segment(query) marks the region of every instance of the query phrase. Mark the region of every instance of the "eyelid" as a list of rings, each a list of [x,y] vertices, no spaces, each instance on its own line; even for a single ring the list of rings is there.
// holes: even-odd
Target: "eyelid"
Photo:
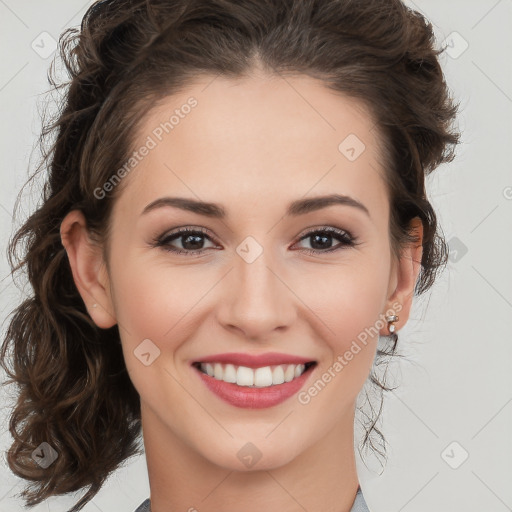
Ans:
[[[205,235],[215,243],[218,245],[220,245],[216,238],[208,228],[190,225],[184,226],[179,226],[165,232],[161,235],[154,237],[153,243],[157,245],[164,245],[164,242],[170,238],[175,237],[178,239],[179,237],[188,233],[200,233]],[[186,251],[189,252],[194,252],[192,251]]]
[[[188,232],[200,232],[209,236],[212,238],[215,238],[211,231],[207,228],[191,225],[187,225],[183,226],[178,226],[167,231],[166,231],[161,235],[156,237],[157,240],[161,240],[177,234],[180,234]]]
[[[330,225],[321,225],[317,226],[312,226],[304,229],[297,237],[298,241],[299,240],[313,233],[320,232],[330,232],[338,234],[346,234],[350,238],[355,240],[356,238],[351,232],[346,229],[340,228]]]

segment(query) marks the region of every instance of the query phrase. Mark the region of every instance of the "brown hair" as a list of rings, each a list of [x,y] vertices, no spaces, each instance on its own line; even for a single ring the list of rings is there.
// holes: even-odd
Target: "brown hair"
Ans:
[[[47,173],[41,204],[12,238],[8,251],[13,273],[25,269],[34,293],[14,310],[1,351],[1,364],[20,391],[8,425],[14,440],[8,454],[8,463],[14,474],[31,481],[32,490],[22,492],[29,507],[53,496],[90,487],[70,511],[77,512],[98,492],[108,475],[126,459],[140,452],[140,399],[126,372],[117,326],[100,330],[92,321],[75,286],[59,231],[64,216],[74,208],[83,211],[92,235],[102,242],[107,238],[110,213],[120,186],[100,200],[95,194],[127,160],[140,119],[160,99],[181,90],[200,75],[246,76],[258,62],[273,74],[302,74],[321,80],[327,87],[364,102],[373,115],[384,144],[383,154],[391,208],[389,231],[394,251],[416,239],[407,227],[411,218],[421,217],[424,229],[421,269],[415,290],[418,295],[429,289],[447,258],[446,242],[438,232],[436,216],[425,192],[425,176],[443,162],[451,161],[460,135],[450,128],[458,107],[450,97],[438,59],[432,26],[423,16],[395,0],[103,0],[88,8],[80,29],[67,29],[59,39],[60,52],[70,80],[62,83],[50,77],[53,88],[65,87],[58,114],[44,127],[40,139],[44,154],[36,173]],[[43,442],[48,442],[58,453],[58,457],[46,470],[34,463],[30,454]],[[378,357],[395,353],[397,334],[389,350],[378,350]],[[372,373],[370,380],[382,390],[390,389]],[[373,418],[364,442],[373,430],[381,435]]]

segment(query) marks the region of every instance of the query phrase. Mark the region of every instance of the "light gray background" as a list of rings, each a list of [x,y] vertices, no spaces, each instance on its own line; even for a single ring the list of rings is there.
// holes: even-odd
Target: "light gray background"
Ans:
[[[405,3],[423,12],[434,23],[439,43],[450,41],[450,55],[441,57],[447,80],[455,97],[463,102],[459,122],[464,137],[455,162],[439,168],[427,186],[451,249],[450,264],[430,294],[416,301],[411,320],[401,332],[400,340],[409,359],[400,364],[400,389],[388,395],[382,427],[390,446],[388,464],[382,476],[372,472],[358,460],[358,470],[363,490],[371,512],[504,512],[512,509],[512,402],[512,263],[512,170],[509,158],[512,140],[512,0],[418,0]],[[21,296],[11,282],[4,252],[13,224],[11,215],[16,195],[26,179],[30,153],[40,128],[37,106],[41,93],[47,90],[46,72],[53,55],[43,55],[65,27],[78,26],[89,3],[75,0],[28,1],[0,0],[1,66],[0,76],[1,132],[0,242],[2,251],[0,263],[0,320],[5,333],[5,318]],[[131,512],[150,494],[144,456],[138,458],[113,475],[95,499],[82,509],[86,512],[121,510]],[[17,496],[24,483],[10,473],[2,459],[0,466],[0,512],[24,510]],[[5,451],[10,444],[7,423],[8,404],[2,389],[0,421],[0,450]],[[66,511],[79,494],[46,501],[32,511]],[[456,469],[450,466],[458,466],[467,452],[468,458]]]

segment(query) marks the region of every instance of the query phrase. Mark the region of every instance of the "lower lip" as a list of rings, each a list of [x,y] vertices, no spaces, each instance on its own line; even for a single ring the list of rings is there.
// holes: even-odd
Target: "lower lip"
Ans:
[[[194,369],[199,375],[210,391],[226,402],[234,406],[242,408],[258,409],[271,407],[281,403],[297,393],[303,386],[305,382],[309,377],[315,365],[313,365],[304,372],[300,377],[296,378],[289,382],[262,388],[255,387],[239,386],[233,383],[229,383],[213,378],[194,367]]]

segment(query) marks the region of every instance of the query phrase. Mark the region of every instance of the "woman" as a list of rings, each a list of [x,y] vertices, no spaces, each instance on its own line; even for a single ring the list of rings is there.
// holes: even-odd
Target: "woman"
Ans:
[[[80,510],[98,491],[109,474],[139,450],[141,427],[152,495],[137,511],[198,510],[256,510],[367,511],[357,476],[353,446],[356,399],[368,379],[386,390],[371,369],[379,358],[395,351],[399,331],[407,322],[414,294],[428,290],[446,259],[446,245],[437,231],[436,216],[425,194],[425,176],[453,156],[458,137],[450,128],[457,110],[448,95],[430,23],[397,0],[213,1],[169,0],[109,0],[95,3],[85,15],[80,32],[67,31],[60,45],[71,78],[60,113],[45,133],[57,136],[45,159],[50,168],[43,203],[18,232],[10,245],[14,268],[27,270],[35,294],[15,310],[2,350],[3,366],[21,391],[10,424],[14,441],[7,458],[13,473],[35,482],[26,502],[33,505],[55,495],[90,487],[71,511]],[[365,442],[380,434],[372,418]],[[19,263],[13,260],[20,243],[28,244]],[[13,345],[12,369],[7,365],[7,349]],[[391,343],[387,350],[378,347],[379,337]]]

